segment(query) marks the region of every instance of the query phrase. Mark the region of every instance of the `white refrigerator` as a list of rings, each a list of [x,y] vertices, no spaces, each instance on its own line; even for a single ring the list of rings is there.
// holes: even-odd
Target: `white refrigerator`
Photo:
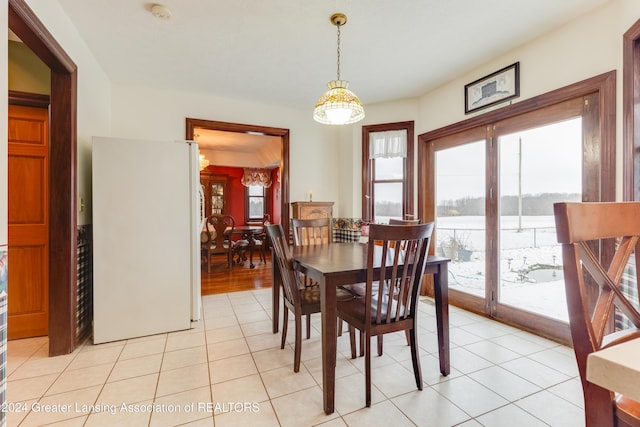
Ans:
[[[92,155],[93,265],[94,271],[93,308],[94,312],[93,337],[95,344],[174,331],[189,329],[200,317],[200,232],[202,228],[202,211],[198,148],[195,142],[144,141],[94,137]]]

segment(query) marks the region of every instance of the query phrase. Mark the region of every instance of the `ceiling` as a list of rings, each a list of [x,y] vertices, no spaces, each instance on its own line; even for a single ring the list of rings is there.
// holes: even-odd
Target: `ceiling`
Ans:
[[[274,168],[280,166],[281,152],[281,137],[254,133],[232,132],[205,129],[195,127],[194,132],[194,138],[198,143],[201,153],[213,164],[221,166],[242,167]]]
[[[294,108],[308,109],[310,117],[316,101],[325,90],[327,81],[336,79],[337,57],[337,33],[329,18],[335,12],[346,13],[349,22],[341,28],[341,78],[347,80],[364,105],[376,103],[422,95],[454,78],[465,74],[479,65],[560,26],[609,0],[545,0],[525,1],[503,0],[283,0],[159,0],[172,11],[170,19],[161,20],[150,13],[152,3],[138,0],[58,0],[113,83],[146,86],[220,96]]]

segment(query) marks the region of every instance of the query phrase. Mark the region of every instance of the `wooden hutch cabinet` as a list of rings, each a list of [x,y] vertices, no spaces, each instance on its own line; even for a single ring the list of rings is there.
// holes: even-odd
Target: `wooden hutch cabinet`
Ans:
[[[224,214],[228,213],[228,200],[229,194],[228,185],[229,177],[226,175],[219,175],[208,173],[204,170],[200,175],[200,181],[203,188],[205,204],[205,216],[207,217],[213,214]]]
[[[292,218],[297,219],[333,218],[332,213],[334,202],[292,202]]]

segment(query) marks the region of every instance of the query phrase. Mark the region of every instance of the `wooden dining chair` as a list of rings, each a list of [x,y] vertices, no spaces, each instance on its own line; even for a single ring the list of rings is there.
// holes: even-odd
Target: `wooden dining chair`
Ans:
[[[301,356],[302,334],[301,326],[302,316],[307,316],[307,339],[309,338],[310,326],[309,320],[311,314],[320,312],[320,288],[318,284],[304,284],[301,279],[301,274],[294,269],[291,253],[287,243],[288,239],[281,224],[265,225],[272,246],[274,259],[271,261],[278,266],[282,282],[284,307],[281,345],[281,349],[285,347],[288,325],[288,317],[289,311],[293,312],[295,329],[294,350],[294,372],[299,372]],[[338,293],[337,299],[353,298],[350,294]]]
[[[266,229],[262,232],[258,233],[253,236],[253,242],[255,250],[258,252],[260,259],[263,263],[266,263],[266,250],[268,245],[267,234]],[[262,222],[263,227],[267,225],[271,224],[270,214],[264,214]]]
[[[391,225],[418,225],[421,221],[418,219],[402,219],[390,218],[388,224]],[[383,353],[383,335],[377,335],[377,344],[378,356],[381,356]],[[406,330],[406,339],[407,345],[410,345],[410,339],[409,332],[410,331]],[[360,355],[363,356],[363,347],[361,344],[361,350]]]
[[[422,380],[417,339],[417,321],[419,294],[422,284],[429,246],[434,223],[419,225],[386,225],[374,224],[370,225],[367,255],[367,272],[365,298],[356,298],[337,302],[337,315],[351,326],[364,334],[365,348],[365,373],[366,407],[371,405],[371,337],[398,331],[409,330],[411,352],[415,379],[418,389],[422,390]],[[400,286],[388,286],[388,283],[398,283]],[[352,340],[352,358],[355,355]],[[406,300],[399,296],[406,295]]]
[[[614,203],[554,203],[557,238],[562,245],[563,269],[572,340],[583,389],[586,427],[618,426],[640,426],[640,403],[589,382],[586,378],[588,355],[596,351],[611,347],[634,338],[640,338],[640,313],[623,288],[633,286],[635,295],[638,295],[640,256],[640,202],[618,202]],[[630,261],[635,268],[628,268]]]
[[[294,246],[300,246],[328,244],[333,244],[333,230],[331,218],[316,218],[310,219],[292,219],[292,231],[294,239]],[[358,297],[362,295],[364,291],[359,291],[359,285],[341,285],[340,289]],[[343,330],[341,321],[338,322],[338,336],[341,336]],[[307,339],[310,335],[310,320],[307,316]],[[313,285],[313,281],[303,276],[303,282]]]
[[[203,239],[201,239],[201,248],[202,258],[207,262],[207,272],[211,272],[211,258],[213,255],[222,254],[226,255],[227,259],[228,268],[231,269],[233,262],[233,243],[230,238],[235,225],[235,221],[233,217],[229,215],[221,215],[215,214],[208,217],[206,221],[206,233]]]
[[[390,218],[389,221],[389,225],[416,225],[420,223],[420,219],[410,219],[412,220],[407,219],[403,220],[403,219]]]
[[[323,244],[331,244],[333,241],[333,236],[332,223],[330,218],[318,218],[314,219],[292,219],[294,245],[301,246]]]
[[[330,218],[326,218],[300,219],[296,218],[292,220],[292,230],[294,246],[305,246],[312,245],[331,244],[333,240],[332,222]],[[307,339],[310,335],[310,316],[307,316],[306,327]],[[303,275],[302,280],[304,284],[314,286],[313,281]],[[342,322],[339,322],[338,329],[338,335],[342,336]],[[340,287],[348,289],[347,287]]]

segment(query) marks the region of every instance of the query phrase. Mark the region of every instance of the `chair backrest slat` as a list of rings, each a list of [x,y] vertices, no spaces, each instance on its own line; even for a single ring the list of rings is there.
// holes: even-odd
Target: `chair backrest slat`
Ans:
[[[389,225],[371,224],[370,229],[368,248],[368,258],[366,299],[365,306],[371,307],[372,294],[378,294],[377,300],[375,318],[368,309],[366,323],[375,325],[403,320],[415,316],[416,305],[423,278],[430,240],[434,227],[433,223],[418,225]]]
[[[233,217],[229,215],[214,214],[208,217],[206,222],[207,234],[211,239],[211,243],[215,244],[215,249],[219,251],[224,249],[228,249],[228,242],[227,244],[227,248],[225,248],[225,241],[229,241],[231,234],[235,227],[235,221]],[[215,234],[214,238],[210,237]]]
[[[299,246],[325,244],[329,244],[333,242],[331,218],[318,218],[316,219],[292,219],[294,245]]]

